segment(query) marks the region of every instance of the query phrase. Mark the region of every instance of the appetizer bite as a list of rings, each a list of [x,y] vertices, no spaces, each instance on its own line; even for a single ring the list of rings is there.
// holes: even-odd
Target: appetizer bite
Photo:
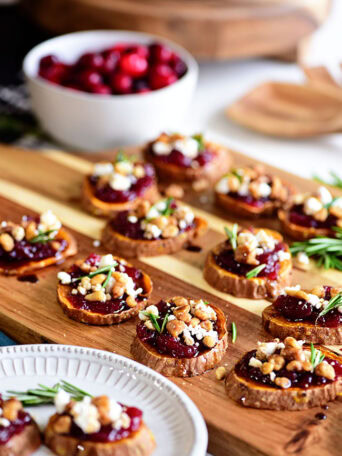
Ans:
[[[273,304],[265,308],[262,315],[262,320],[265,330],[282,339],[288,336],[292,336],[297,339],[301,338],[308,342],[327,344],[342,344],[342,288],[337,288],[329,286],[317,286],[309,292],[301,289],[300,285],[293,287],[287,287],[276,299]]]
[[[217,365],[224,356],[228,343],[227,337],[226,320],[224,313],[216,307],[201,299],[195,299],[180,297],[174,297],[165,301],[161,300],[158,304],[149,306],[138,314],[141,321],[137,326],[137,335],[132,345],[131,351],[135,359],[162,374],[168,376],[187,377],[201,374]]]
[[[236,223],[231,230],[226,227],[227,240],[221,243],[208,253],[204,269],[204,277],[210,285],[219,290],[241,297],[259,299],[276,296],[284,286],[289,285],[291,280],[292,268],[291,256],[288,245],[283,242],[283,238],[278,232],[267,229],[256,228],[242,229],[238,230]]]
[[[146,306],[148,298],[152,291],[152,283],[150,277],[121,258],[114,257],[110,254],[102,256],[92,253],[87,259],[78,261],[66,272],[62,271],[58,273],[59,284],[57,290],[58,300],[67,316],[79,322],[97,325],[109,325],[122,322],[137,315],[139,311]]]
[[[81,454],[87,456],[150,456],[156,447],[153,435],[143,421],[143,414],[140,409],[123,405],[106,396],[91,397],[87,396],[78,402],[72,400],[70,395],[64,391],[59,391],[55,398],[56,412],[49,420],[45,433],[45,444],[56,454],[61,456]]]
[[[128,257],[151,256],[167,254],[176,252],[180,250],[188,243],[204,234],[207,229],[207,222],[203,219],[195,216],[191,209],[182,203],[172,198],[167,198],[159,201],[153,205],[147,201],[141,201],[136,209],[119,213],[113,219],[109,220],[104,229],[102,235],[102,243],[108,250]]]
[[[41,439],[39,430],[37,425],[30,415],[24,411],[21,402],[15,398],[11,398],[5,401],[0,394],[0,456],[28,456],[34,453],[41,445]]]
[[[108,216],[117,213],[121,211],[130,210],[136,207],[143,198],[152,201],[158,199],[159,194],[156,182],[154,170],[152,165],[139,161],[135,161],[132,157],[126,156],[123,152],[119,152],[116,156],[114,162],[103,162],[95,164],[91,175],[85,176],[83,184],[82,197],[83,205],[85,209],[95,215],[104,216]]]
[[[228,376],[226,380],[226,390],[230,398],[247,407],[278,410],[301,410],[326,404],[326,402],[334,400],[342,391],[342,370],[341,357],[322,347],[318,351],[311,343],[311,349],[303,346],[304,341],[298,341],[292,337],[287,337],[282,344],[278,338],[271,342],[258,342],[258,348],[245,354]]]
[[[215,188],[216,203],[228,211],[240,216],[247,217],[257,217],[263,215],[270,215],[274,213],[276,209],[283,206],[288,199],[293,190],[278,177],[268,174],[262,166],[241,167],[233,168],[218,181]]]
[[[205,140],[202,135],[185,136],[180,134],[170,134],[163,133],[155,140],[147,144],[144,150],[144,155],[147,161],[151,162],[156,169],[159,176],[163,179],[181,182],[207,181],[208,184],[216,181],[220,175],[228,169],[231,163],[231,158],[229,152],[221,146]]]
[[[278,211],[278,216],[284,231],[293,238],[299,240],[303,240],[318,236],[333,236],[335,233],[333,229],[335,226],[342,228],[342,197],[334,198],[326,187],[321,186],[312,194],[299,194],[292,197],[288,210],[282,209]]]
[[[62,260],[77,253],[76,239],[64,228],[58,218],[49,210],[37,217],[32,217],[24,216],[19,224],[14,223],[10,221],[2,221],[0,225],[0,273],[8,275],[18,275],[49,266],[58,263]]]

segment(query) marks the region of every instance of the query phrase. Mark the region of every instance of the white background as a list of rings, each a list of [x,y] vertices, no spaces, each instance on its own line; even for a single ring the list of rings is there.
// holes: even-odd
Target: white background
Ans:
[[[310,178],[314,172],[326,177],[330,169],[342,173],[342,133],[316,138],[301,140],[289,140],[267,137],[245,129],[229,121],[224,114],[224,109],[235,100],[260,83],[273,80],[277,81],[304,82],[304,76],[298,65],[274,61],[260,60],[253,60],[201,63],[199,83],[193,103],[185,122],[185,130],[189,132],[203,131],[212,139],[222,143],[234,149],[289,171]],[[342,0],[334,0],[329,18],[315,35],[310,46],[308,60],[313,63],[323,63],[327,65],[333,70],[335,77],[340,79],[342,84],[342,73],[338,67],[338,63],[342,61]]]

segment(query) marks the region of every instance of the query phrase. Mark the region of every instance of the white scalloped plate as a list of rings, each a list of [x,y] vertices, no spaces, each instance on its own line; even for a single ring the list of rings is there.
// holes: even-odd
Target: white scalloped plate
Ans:
[[[105,394],[128,405],[136,406],[144,411],[144,420],[156,438],[157,448],[152,456],[205,456],[207,446],[207,430],[202,416],[191,400],[180,389],[167,379],[148,368],[129,359],[104,351],[80,347],[60,345],[23,345],[23,346],[0,347],[0,378],[1,392],[11,389],[16,390],[25,390],[41,383],[51,386],[59,380],[64,379],[95,395]],[[47,422],[48,416],[53,413],[53,406],[42,406],[28,409],[42,429]],[[34,456],[50,456],[53,454],[43,445]]]

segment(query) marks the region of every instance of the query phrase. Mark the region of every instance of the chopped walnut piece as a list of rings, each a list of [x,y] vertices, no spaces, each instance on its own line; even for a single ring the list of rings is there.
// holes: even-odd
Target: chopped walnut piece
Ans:
[[[251,250],[248,245],[239,245],[235,250],[234,255],[234,259],[238,262],[245,263],[253,265],[257,265],[260,263],[259,262],[256,257],[256,251],[255,249]]]
[[[183,321],[176,320],[172,320],[167,322],[166,327],[167,331],[174,337],[178,337],[183,331],[185,329],[186,325]]]
[[[84,262],[81,260],[79,261],[77,261],[76,264],[82,271],[88,273],[90,271],[91,267],[88,263]]]
[[[159,229],[164,230],[168,226],[169,222],[169,217],[163,216],[161,216],[154,219],[153,220],[153,224],[157,226]]]
[[[23,240],[25,237],[25,231],[23,227],[19,225],[15,225],[12,230],[11,233],[14,239],[19,242]]]
[[[104,274],[98,274],[96,275],[90,279],[91,285],[96,286],[94,285],[101,284],[106,280],[107,276]]]
[[[174,307],[173,313],[177,319],[185,322],[189,322],[191,321],[190,306],[191,305],[186,305],[184,306],[179,306],[175,308]]]
[[[99,418],[101,425],[107,425],[111,424],[111,420],[109,416],[110,406],[110,401],[108,397],[109,396],[101,395],[103,396],[99,396],[92,399],[92,404],[96,406],[99,414]]]
[[[283,356],[276,354],[270,355],[269,362],[273,362],[273,369],[274,371],[278,371],[282,369],[284,367],[285,363],[285,359]]]
[[[197,192],[200,192],[205,190],[209,187],[209,183],[207,179],[199,179],[195,181],[194,181],[192,185],[193,190]]]
[[[213,325],[211,321],[209,320],[205,320],[200,323],[200,327],[209,332],[209,331],[213,330]]]
[[[146,320],[144,324],[148,329],[153,331],[154,329],[155,331],[155,328],[151,320]]]
[[[342,208],[341,208],[337,206],[331,206],[329,210],[330,214],[338,218],[338,219],[342,219]]]
[[[128,307],[132,308],[136,306],[137,305],[137,301],[135,300],[133,296],[128,296],[126,302]]]
[[[137,217],[140,218],[144,218],[147,214],[151,206],[151,204],[149,201],[145,200],[144,200],[140,202],[136,210]]]
[[[274,369],[274,363],[270,361],[267,361],[263,363],[260,369],[264,375],[270,374]]]
[[[89,294],[85,295],[85,299],[89,301],[98,301],[105,302],[106,300],[106,295],[104,290],[102,289],[93,292]]]
[[[211,336],[205,336],[202,341],[203,341],[203,344],[209,348],[213,348],[216,344],[216,339]]]
[[[317,365],[317,366],[315,369],[315,374],[326,378],[330,380],[334,380],[335,378],[335,372],[334,367],[325,361],[324,361]]]
[[[194,328],[195,327],[199,325],[200,323],[202,321],[195,317],[193,318],[192,318],[189,325]]]
[[[302,367],[302,362],[296,360],[292,360],[294,361],[291,361],[287,364],[286,369],[289,371],[301,371],[303,366]]]
[[[226,370],[224,366],[221,366],[216,369],[215,373],[217,380],[223,380],[225,378],[226,374]]]
[[[70,431],[72,423],[72,419],[70,416],[66,415],[62,415],[57,418],[53,423],[53,429],[56,434],[68,434]]]
[[[61,247],[61,242],[55,240],[50,243],[50,244],[53,249],[57,252]]]
[[[171,238],[175,237],[179,234],[179,230],[177,226],[169,225],[165,227],[162,232],[162,236],[165,238]]]
[[[308,372],[312,370],[312,365],[310,361],[308,360],[306,360],[302,362],[302,366],[303,370]]]
[[[334,297],[340,293],[342,293],[342,288],[340,287],[332,287],[330,291],[331,297]]]
[[[165,190],[165,192],[164,192],[167,197],[172,197],[178,199],[182,199],[184,196],[184,190],[180,185],[176,184],[170,184]]]
[[[30,221],[26,227],[25,232],[25,233],[27,240],[30,240],[34,238],[37,234],[37,226],[35,222],[34,221]]]
[[[275,379],[275,383],[278,387],[279,386],[284,389],[289,388],[291,384],[291,381],[286,377],[276,377]]]
[[[282,355],[288,360],[293,360],[300,361],[302,362],[306,360],[305,354],[303,350],[292,347],[287,347],[283,349],[282,348],[281,355]]]
[[[311,294],[313,294],[319,297],[320,298],[324,298],[325,296],[325,290],[323,286],[316,286],[311,290]]]
[[[328,210],[325,208],[323,208],[314,214],[313,215],[314,219],[318,221],[324,222],[327,218],[329,214],[328,215]]]
[[[0,235],[0,243],[3,249],[7,252],[8,252],[12,251],[15,245],[15,243],[11,235],[7,233],[3,233],[1,234]]]
[[[284,343],[286,347],[291,347],[295,348],[300,349],[302,348],[302,344],[293,337],[289,336],[284,339]]]
[[[194,312],[193,312],[195,317],[199,318],[201,320],[206,320],[210,319],[211,320],[216,321],[217,318],[216,313],[211,307],[207,306],[204,305],[206,304],[202,304],[195,307]]]
[[[286,199],[288,193],[286,188],[284,187],[280,178],[276,176],[272,176],[271,193],[271,198],[280,200],[282,201]]]
[[[309,296],[308,295],[305,291],[296,289],[288,288],[286,290],[286,294],[289,296],[295,297],[299,299],[304,299],[302,300],[307,301],[309,300]]]
[[[4,402],[2,408],[2,414],[4,418],[10,421],[12,421],[16,420],[18,416],[18,412],[22,409],[22,405],[20,401],[15,398],[12,398],[5,401]]]
[[[177,306],[184,306],[189,304],[189,302],[186,298],[182,297],[176,297],[172,299],[172,302]]]

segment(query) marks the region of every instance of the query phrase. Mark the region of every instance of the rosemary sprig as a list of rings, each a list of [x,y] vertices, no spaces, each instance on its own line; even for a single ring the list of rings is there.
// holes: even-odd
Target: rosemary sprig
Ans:
[[[327,305],[319,314],[316,319],[316,322],[321,317],[325,315],[332,310],[341,306],[342,306],[342,293],[338,293],[337,295],[330,299]]]
[[[311,344],[311,354],[310,361],[312,365],[313,369],[314,369],[324,360],[325,356],[325,355],[321,353],[321,351],[315,348],[312,342]]]
[[[39,232],[38,235],[37,235],[29,240],[30,243],[45,243],[51,241],[53,238],[50,237],[50,234],[55,233],[56,233],[59,231],[54,229],[55,230],[49,230],[45,232]]]
[[[322,266],[326,269],[336,269],[342,271],[342,229],[338,227],[333,227],[333,230],[336,231],[336,237],[332,238],[328,237],[317,237],[304,241],[293,243],[290,248],[291,254],[295,256],[300,252],[305,252],[310,257],[314,257],[318,267]]]
[[[234,224],[231,230],[229,228],[225,226],[224,229],[225,233],[227,236],[234,251],[236,249],[237,245],[237,238],[238,228],[238,224]]]
[[[161,328],[157,320],[157,317],[153,314],[149,312],[143,311],[142,314],[149,318],[157,332],[160,333],[162,332]],[[164,320],[163,323],[164,325]],[[166,323],[165,324],[166,326]]]
[[[334,171],[330,171],[330,173],[329,173],[332,179],[330,181],[326,181],[318,176],[316,175],[313,176],[314,180],[323,184],[333,186],[337,188],[342,188],[342,178],[337,175]]]
[[[196,140],[198,144],[198,149],[199,151],[203,151],[205,148],[205,144],[203,134],[195,134],[191,137]]]
[[[267,266],[264,264],[260,264],[262,265],[259,265],[248,272],[247,271],[246,278],[249,279],[255,277]]]
[[[164,330],[168,321],[168,318],[170,314],[168,313],[167,312],[163,320],[160,333],[163,333]]]
[[[336,200],[340,199],[340,197],[334,197],[330,202],[325,204],[324,207],[324,208],[329,209],[333,206]]]
[[[231,326],[232,336],[232,343],[235,343],[237,338],[237,328],[235,322],[232,322]]]
[[[22,402],[24,406],[32,406],[39,405],[50,404],[54,403],[54,399],[57,394],[60,390],[64,390],[70,394],[72,399],[76,401],[80,401],[86,396],[92,397],[92,395],[87,392],[64,380],[61,380],[60,382],[51,387],[46,386],[38,383],[38,387],[33,389],[29,389],[26,391],[17,391],[9,390],[6,392],[6,396],[15,396],[18,400]]]
[[[114,260],[113,264],[100,268],[95,271],[88,274],[84,275],[80,277],[74,278],[73,277],[72,282],[76,282],[82,280],[82,278],[87,277],[91,278],[99,274],[104,273],[108,273],[107,277],[104,283],[107,285],[111,274],[112,273],[114,268],[116,267],[118,263],[115,261]]]
[[[174,210],[171,206],[174,200],[174,198],[173,197],[169,197],[165,199],[165,201],[166,205],[164,210],[161,211],[157,209],[158,204],[159,206],[160,201],[153,205],[149,210],[149,212],[154,210],[154,209],[162,216],[169,216],[173,214]],[[151,218],[146,217],[145,220],[148,222],[154,218],[155,217]]]
[[[230,173],[231,174],[236,177],[237,177],[240,183],[241,183],[243,179],[241,175],[236,168],[235,168],[231,170]]]

